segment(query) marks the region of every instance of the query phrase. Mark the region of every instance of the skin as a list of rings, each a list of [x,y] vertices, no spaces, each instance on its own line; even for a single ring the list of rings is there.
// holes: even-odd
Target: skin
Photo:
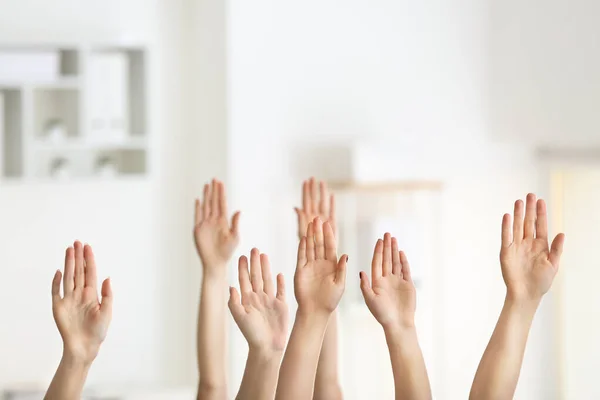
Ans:
[[[227,399],[226,365],[226,290],[227,266],[239,241],[238,225],[240,213],[236,212],[233,217],[230,224],[227,218],[227,204],[223,182],[214,179],[210,185],[205,185],[202,201],[196,199],[195,212],[194,239],[197,251],[203,266],[201,293],[198,314],[197,341],[197,349],[199,376],[199,384],[197,398],[202,400]]]
[[[398,241],[387,232],[383,239],[377,240],[373,256],[371,273],[372,285],[365,272],[360,271],[361,288],[366,304],[373,315],[383,328],[389,349],[395,385],[395,399],[400,400],[432,399],[430,384],[422,352],[419,345],[415,326],[416,292],[410,271],[410,266],[404,252],[398,250]]]
[[[336,311],[330,316],[325,334],[317,368],[314,395],[314,400],[339,400],[343,398],[338,371],[338,317]],[[308,222],[319,216],[322,221],[328,221],[337,237],[336,227],[335,200],[334,194],[329,194],[326,182],[317,182],[313,177],[303,182],[302,191],[302,208],[295,208],[298,219],[298,235],[300,239],[307,234]]]
[[[239,260],[238,272],[241,296],[235,288],[230,288],[229,308],[235,321],[248,343],[249,351],[245,370],[240,389],[236,398],[240,400],[247,400],[273,399],[277,384],[279,369],[287,339],[289,310],[285,300],[285,282],[282,274],[277,275],[277,289],[273,283],[270,265],[267,255],[261,253],[256,249],[251,250],[250,272],[248,268],[248,259],[243,255]]]
[[[320,217],[308,224],[307,237],[302,238],[299,245],[296,271],[294,281],[295,296],[298,303],[298,309],[295,322],[280,370],[276,394],[276,399],[287,400],[313,398],[317,367],[324,336],[330,316],[335,310],[343,294],[345,285],[347,255],[338,258],[334,233],[330,224],[321,222]]]
[[[515,203],[513,224],[509,214],[504,215],[502,223],[502,241],[500,259],[503,278],[507,288],[505,302],[495,329],[477,370],[471,390],[470,400],[482,399],[493,400],[512,399],[516,389],[529,333],[535,314],[543,296],[550,288],[558,270],[565,238],[563,233],[556,236],[549,247],[546,204],[543,200],[536,200],[535,194],[529,194],[526,200],[525,213],[523,201],[519,200]]]
[[[113,295],[109,278],[104,281],[101,288],[102,300],[99,301],[98,294],[96,266],[92,248],[77,241],[74,245],[66,250],[64,270],[64,277],[60,270],[56,271],[52,284],[52,308],[55,321],[63,342],[63,354],[60,364],[45,396],[45,400],[80,400],[88,372],[99,351],[101,344],[105,340],[112,316]],[[61,279],[63,287],[63,296],[60,295]]]

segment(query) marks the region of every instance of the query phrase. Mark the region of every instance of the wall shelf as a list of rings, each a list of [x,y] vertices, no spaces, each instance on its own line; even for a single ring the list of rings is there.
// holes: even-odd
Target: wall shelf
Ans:
[[[147,57],[145,47],[114,44],[65,45],[45,43],[39,46],[25,45],[0,46],[0,178],[11,180],[89,178],[97,176],[114,177],[129,175],[145,175],[147,171],[149,127],[147,121]]]

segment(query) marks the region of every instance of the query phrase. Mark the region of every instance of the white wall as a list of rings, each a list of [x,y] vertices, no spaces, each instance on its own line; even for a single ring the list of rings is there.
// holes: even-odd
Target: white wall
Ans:
[[[467,394],[479,360],[496,321],[503,301],[503,287],[498,262],[499,228],[502,214],[511,210],[514,199],[538,188],[535,157],[528,146],[494,144],[490,127],[487,41],[490,27],[488,3],[472,0],[416,2],[376,1],[309,1],[290,3],[263,0],[250,3],[236,0],[229,2],[229,25],[230,167],[235,198],[248,210],[242,224],[242,252],[256,245],[271,256],[273,267],[284,272],[290,283],[293,276],[295,244],[295,218],[292,207],[299,203],[299,183],[309,174],[321,174],[328,169],[327,162],[307,165],[306,147],[313,146],[313,153],[323,153],[319,147],[343,146],[356,142],[364,149],[360,166],[361,179],[440,179],[444,181],[444,248],[439,251],[444,264],[439,266],[444,332],[438,332],[438,370],[434,372],[436,394],[441,398],[461,398]],[[549,369],[539,347],[548,352],[552,339],[544,340],[544,311],[534,327],[519,390],[519,398],[551,399],[554,371]],[[245,355],[244,341],[237,333],[233,339],[234,383],[241,377]],[[335,162],[336,151],[329,151],[330,162]],[[376,377],[365,377],[366,381],[376,382]]]
[[[526,138],[531,141],[549,146],[578,146],[591,144],[600,146],[600,119],[596,106],[600,100],[600,78],[597,72],[600,67],[600,54],[598,47],[600,36],[597,21],[600,14],[600,3],[595,0],[530,0],[525,2],[517,0],[492,1],[490,20],[491,39],[489,48],[491,73],[490,88],[495,137]]]

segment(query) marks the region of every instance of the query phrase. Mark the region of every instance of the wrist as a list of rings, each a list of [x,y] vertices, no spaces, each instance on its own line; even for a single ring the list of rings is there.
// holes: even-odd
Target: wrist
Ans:
[[[416,337],[416,328],[414,324],[410,325],[405,325],[398,323],[382,325],[386,337],[395,339],[397,338],[404,339],[409,338]]]
[[[227,278],[227,268],[225,263],[203,263],[202,273],[203,279],[212,280],[220,280],[225,281]]]
[[[272,362],[276,362],[279,363],[283,357],[284,351],[276,349],[268,348],[263,346],[259,346],[251,345],[249,348],[249,358],[256,360],[262,364],[268,364]]]
[[[508,291],[505,298],[505,307],[511,310],[522,312],[529,314],[535,314],[539,305],[541,301],[541,297],[534,297],[521,295]]]
[[[325,321],[325,324],[327,324],[330,318],[333,313],[325,309],[316,309],[309,307],[304,307],[299,305],[296,314],[296,320],[308,321],[313,322],[321,322]]]
[[[62,356],[60,364],[64,367],[70,370],[87,371],[90,367],[96,357],[97,356],[82,356],[70,351],[65,349]]]

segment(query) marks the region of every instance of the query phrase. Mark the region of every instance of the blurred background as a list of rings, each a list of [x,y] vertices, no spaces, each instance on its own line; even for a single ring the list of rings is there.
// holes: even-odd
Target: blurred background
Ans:
[[[568,239],[560,274],[537,314],[529,340],[516,399],[600,399],[600,389],[594,380],[600,367],[600,295],[596,288],[600,267],[592,253],[600,237],[600,51],[600,3],[595,0],[430,0],[422,2],[382,0],[306,0],[301,2],[218,0],[54,0],[0,0],[0,274],[0,390],[46,388],[61,357],[61,342],[51,315],[50,284],[54,271],[62,266],[65,248],[76,238],[94,245],[101,277],[111,276],[115,294],[115,314],[107,340],[88,378],[89,387],[122,399],[192,399],[196,383],[195,334],[201,270],[192,242],[193,200],[213,175],[225,181],[231,210],[242,209],[240,256],[255,246],[270,256],[273,267],[292,282],[297,242],[294,206],[300,206],[301,181],[312,175],[329,182],[339,195],[342,251],[351,255],[347,295],[340,307],[341,379],[347,399],[392,398],[393,381],[383,334],[358,297],[358,269],[368,270],[373,243],[388,229],[400,239],[418,276],[418,329],[436,399],[465,399],[504,300],[504,287],[498,261],[501,215],[512,210],[513,201],[532,191],[548,200],[552,232],[565,231]],[[246,343],[230,319],[229,350],[231,395],[237,391],[246,359]],[[230,282],[236,282],[232,263]]]

